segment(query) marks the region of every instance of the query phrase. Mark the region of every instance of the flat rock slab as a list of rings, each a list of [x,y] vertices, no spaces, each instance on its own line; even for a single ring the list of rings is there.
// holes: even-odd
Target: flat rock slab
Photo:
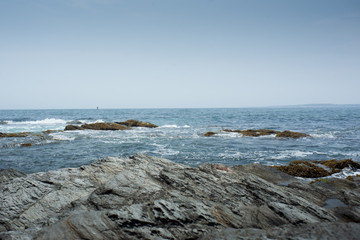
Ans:
[[[291,229],[302,226],[310,231],[313,227],[304,226],[316,226],[321,230],[327,227],[326,223],[337,223],[343,230],[360,226],[357,222],[350,225],[346,221],[357,221],[355,216],[359,213],[360,196],[357,183],[350,186],[341,184],[340,188],[304,183],[291,176],[272,178],[277,173],[284,174],[275,169],[257,165],[242,168],[213,164],[207,164],[194,168],[172,162],[168,160],[142,155],[138,155],[128,158],[105,158],[86,166],[25,175],[18,174],[0,183],[0,239],[190,239],[207,238],[223,231],[227,234],[254,234],[270,234],[268,229],[276,229],[285,237],[290,234],[296,235]],[[325,202],[333,194],[338,194],[342,192],[341,201],[347,206],[340,209],[324,208]],[[283,178],[290,183],[286,186],[279,184]],[[354,216],[346,219],[343,215],[349,216],[349,212],[353,212]],[[271,173],[263,174],[268,168]]]

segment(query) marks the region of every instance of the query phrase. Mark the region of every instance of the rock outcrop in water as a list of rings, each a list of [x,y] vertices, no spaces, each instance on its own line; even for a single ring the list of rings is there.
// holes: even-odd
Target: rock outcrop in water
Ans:
[[[97,123],[85,124],[81,125],[82,130],[83,129],[100,130],[125,130],[130,128],[119,124],[108,122],[110,123]]]
[[[115,123],[123,125],[130,127],[142,127],[153,128],[157,128],[158,126],[154,124],[148,122],[144,122],[137,120],[128,120],[124,122],[115,122]]]
[[[194,168],[172,162],[168,160],[141,155],[128,158],[106,158],[86,166],[32,174],[25,176],[18,173],[4,171],[0,172],[0,223],[0,239],[162,239],[220,239],[240,239],[269,238],[284,239],[313,238],[339,239],[339,233],[342,239],[354,239],[360,235],[360,200],[359,181],[356,177],[354,182],[339,179],[332,182],[309,184],[273,168],[256,164],[236,167],[231,167],[215,164],[207,164]]]
[[[154,128],[159,127],[156,125],[148,122],[144,122],[136,120],[128,120],[124,122],[118,122],[98,123],[84,124],[80,126],[76,125],[68,125],[65,127],[65,131],[74,130],[83,130],[87,129],[96,130],[124,130],[131,129],[131,127],[141,127]]]
[[[276,137],[281,138],[298,138],[309,137],[310,135],[304,133],[288,131],[282,131],[284,132],[280,132],[276,134]]]
[[[210,131],[208,132],[207,132],[204,134],[202,135],[207,137],[211,136],[216,135],[216,132]]]
[[[279,133],[279,131],[263,129],[254,130],[256,129],[241,130],[237,130],[225,129],[221,131],[228,132],[233,132],[240,133],[244,136],[247,136],[256,137],[270,135]]]
[[[304,133],[289,131],[287,130],[282,132],[280,131],[265,129],[256,129],[240,130],[224,129],[220,131],[227,132],[232,132],[241,134],[244,136],[251,137],[255,137],[271,135],[275,135],[275,137],[280,138],[298,138],[309,137],[310,135]],[[205,136],[212,136],[216,134],[215,132],[208,132],[203,135]]]
[[[19,137],[26,137],[32,133],[25,132],[17,133],[4,133],[0,132],[0,138]]]
[[[275,168],[290,175],[299,177],[314,178],[326,177],[339,172],[343,169],[347,167],[356,169],[360,169],[360,164],[349,159],[342,160],[338,160],[332,159],[334,160],[316,161],[298,161],[300,160],[290,162],[287,166],[272,166]]]

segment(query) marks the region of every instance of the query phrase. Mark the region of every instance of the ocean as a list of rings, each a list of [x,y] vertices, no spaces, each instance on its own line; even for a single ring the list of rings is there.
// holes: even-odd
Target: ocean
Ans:
[[[253,163],[260,163],[266,165],[283,165],[295,160],[310,160],[351,159],[360,163],[360,105],[310,105],[291,107],[195,109],[114,109],[28,110],[0,110],[0,132],[5,133],[31,132],[37,134],[21,138],[0,138],[0,168],[12,168],[28,173],[52,170],[63,168],[78,167],[108,156],[127,157],[140,153],[168,159],[191,166],[196,166],[206,163],[219,163],[231,166]],[[159,128],[137,128],[121,131],[101,131],[89,130],[61,131],[48,134],[41,133],[46,130],[63,130],[67,124],[125,121],[129,119],[135,119],[156,124]],[[295,139],[278,139],[273,135],[258,137],[247,137],[237,133],[221,132],[222,129],[271,129],[280,131],[289,130],[309,134],[310,137]],[[202,136],[210,130],[219,134],[209,137]]]

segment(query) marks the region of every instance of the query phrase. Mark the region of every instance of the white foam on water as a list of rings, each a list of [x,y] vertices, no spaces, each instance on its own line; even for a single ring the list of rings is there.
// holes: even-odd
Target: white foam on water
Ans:
[[[58,133],[53,133],[49,134],[54,140],[61,141],[71,141],[75,140],[75,137],[71,135],[74,135],[72,134],[70,135],[66,133],[62,132]]]
[[[333,139],[331,138],[336,138],[335,134],[333,133],[321,133],[317,134],[310,134],[311,137],[318,138],[328,138]]]
[[[188,125],[179,126],[177,125],[165,125],[157,127],[160,128],[190,128],[190,126]]]
[[[275,159],[283,159],[297,157],[305,157],[311,155],[312,155],[317,152],[304,151],[298,150],[285,150],[276,155],[276,156],[274,155],[270,158]]]
[[[333,174],[330,176],[325,178],[332,178],[330,177],[337,178],[342,178],[342,179],[347,177],[349,176],[353,176],[360,175],[360,169],[344,168],[341,172]]]
[[[6,122],[10,125],[51,125],[62,124],[66,124],[67,121],[62,119],[49,118],[45,118],[47,119],[32,121],[18,121],[20,122],[14,121],[8,121]]]
[[[104,123],[105,121],[101,119],[98,119],[94,121],[95,120],[90,120],[80,119],[77,121],[81,121],[79,122],[88,124],[97,123]]]
[[[168,145],[164,145],[155,143],[151,143],[153,144],[149,144],[155,146],[157,149],[153,151],[151,151],[152,153],[159,154],[163,156],[171,156],[176,155],[180,153],[179,151],[168,148],[167,149]]]
[[[243,136],[242,134],[234,132],[227,132],[222,131],[218,132],[215,136],[214,134],[215,138],[217,136],[227,138],[238,138]]]

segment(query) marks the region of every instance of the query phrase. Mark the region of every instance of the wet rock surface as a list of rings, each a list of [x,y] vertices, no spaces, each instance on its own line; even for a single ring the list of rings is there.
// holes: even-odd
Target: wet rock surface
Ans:
[[[130,127],[140,127],[155,128],[159,126],[156,125],[148,122],[144,122],[137,120],[128,120],[124,122],[115,122],[118,124]]]
[[[321,233],[329,239],[338,239],[338,234],[344,234],[341,239],[350,239],[359,234],[360,199],[359,180],[356,176],[353,182],[347,180],[337,179],[310,184],[273,168],[256,164],[234,167],[217,164],[205,164],[195,168],[175,163],[169,160],[141,155],[137,155],[129,158],[106,158],[81,167],[24,175],[14,174],[0,182],[0,239],[181,239],[216,239],[220,236],[224,239],[265,239],[274,236],[278,239],[316,238]],[[337,199],[344,204],[326,207],[328,199]]]
[[[276,137],[281,138],[298,138],[309,137],[310,135],[304,133],[288,131],[282,131],[284,132],[280,132],[276,134]]]
[[[279,131],[263,129],[257,129],[259,130],[254,129],[242,130],[237,130],[225,129],[221,131],[228,132],[233,132],[240,133],[244,136],[247,136],[256,137],[270,135],[279,133]]]
[[[83,129],[100,130],[123,130],[130,129],[127,127],[119,124],[108,122],[110,123],[97,123],[85,124],[81,125],[82,130]]]
[[[275,135],[275,137],[280,138],[292,138],[296,139],[297,138],[310,137],[310,135],[304,133],[289,131],[288,130],[284,131],[283,132],[269,129],[257,129],[239,130],[227,129],[223,129],[222,132],[226,132],[237,133],[244,135],[242,136],[251,137],[257,137],[271,135]],[[214,132],[208,132],[203,135],[205,136],[212,136],[218,133]]]
[[[124,122],[114,122],[100,123],[96,123],[84,124],[80,126],[71,124],[72,125],[67,125],[64,130],[66,131],[75,130],[83,130],[87,129],[96,130],[125,130],[130,129],[133,127],[141,127],[154,128],[159,127],[156,125],[148,122],[144,122],[137,120],[128,120]]]
[[[215,135],[216,133],[217,132],[208,131],[210,132],[206,132],[206,133],[202,135],[207,137]]]
[[[1,133],[0,131],[0,138],[4,138],[15,137],[26,137],[32,133],[23,132],[19,133]]]
[[[339,160],[331,159],[333,160],[317,161],[301,161],[299,160],[290,162],[288,165],[282,166],[272,166],[275,168],[290,175],[300,177],[311,178],[315,178],[326,177],[339,172],[345,168],[360,169],[360,164],[351,160],[352,159]]]

